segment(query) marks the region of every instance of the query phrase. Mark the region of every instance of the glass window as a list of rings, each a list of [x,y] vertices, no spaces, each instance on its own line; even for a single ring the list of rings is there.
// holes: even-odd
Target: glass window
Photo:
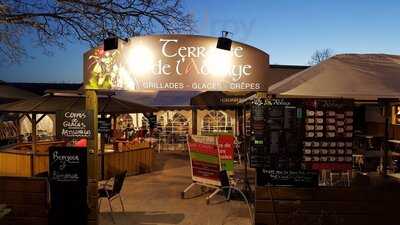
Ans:
[[[173,133],[188,133],[189,127],[188,121],[186,117],[180,113],[175,113],[172,118],[172,120],[170,120],[168,125],[170,125]]]
[[[201,132],[204,136],[205,135],[220,133],[232,133],[233,130],[232,127],[231,117],[228,116],[226,112],[222,111],[209,111],[208,114],[203,117],[202,122],[202,127]]]

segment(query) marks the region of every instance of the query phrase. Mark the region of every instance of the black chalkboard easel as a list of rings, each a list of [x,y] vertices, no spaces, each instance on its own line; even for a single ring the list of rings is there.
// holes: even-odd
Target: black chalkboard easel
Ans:
[[[49,153],[49,172],[50,194],[50,201],[51,203],[49,217],[49,225],[68,225],[72,224],[77,225],[86,225],[87,223],[88,208],[87,203],[87,148],[67,147],[51,147]]]

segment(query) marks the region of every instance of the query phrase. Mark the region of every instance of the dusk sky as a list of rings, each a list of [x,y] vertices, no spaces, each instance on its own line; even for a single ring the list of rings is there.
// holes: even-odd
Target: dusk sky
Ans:
[[[335,53],[377,53],[400,54],[400,1],[393,0],[387,1],[365,0],[361,1],[337,0],[333,1],[311,0],[282,0],[268,1],[264,0],[252,1],[226,0],[222,1],[208,0],[186,0],[185,4],[188,10],[195,15],[197,23],[196,34],[214,36],[219,36],[221,30],[227,30],[233,32],[233,40],[249,44],[261,49],[270,54],[270,64],[306,65],[315,49],[331,48]],[[21,65],[2,65],[0,72],[0,80],[15,82],[82,82],[82,75],[83,53],[89,49],[88,44],[76,42],[67,44],[64,49],[54,49],[54,54],[50,56],[43,55],[41,49],[29,48],[29,53],[35,58],[26,60]]]

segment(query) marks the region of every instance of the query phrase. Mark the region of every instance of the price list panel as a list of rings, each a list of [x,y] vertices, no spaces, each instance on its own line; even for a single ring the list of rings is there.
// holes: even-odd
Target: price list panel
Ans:
[[[261,105],[252,105],[251,112],[251,122],[252,132],[250,150],[250,167],[260,167],[266,163],[265,158],[267,155],[267,150],[265,144],[266,144],[265,135],[266,126],[265,113],[265,107]]]
[[[252,106],[252,132],[250,161],[251,167],[281,170],[297,169],[301,167],[303,156],[302,150],[303,120],[303,110],[302,106],[295,102],[288,102],[287,100],[279,99],[273,99],[262,103]]]

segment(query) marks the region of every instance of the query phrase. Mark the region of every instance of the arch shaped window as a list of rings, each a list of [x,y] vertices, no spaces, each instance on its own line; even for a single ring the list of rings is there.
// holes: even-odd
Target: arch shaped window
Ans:
[[[36,132],[38,140],[51,140],[55,135],[54,130],[55,124],[52,118],[48,115],[45,115],[40,121],[37,125],[36,128]],[[32,131],[32,124],[26,115],[20,121],[20,131],[21,135],[23,135],[24,140],[27,140],[30,135],[31,137]],[[43,114],[37,114],[36,117],[37,119],[41,117],[42,117]]]
[[[232,133],[232,120],[230,116],[226,113],[222,111],[210,111],[205,115],[202,120],[202,127],[201,131],[203,135],[211,134],[216,133]]]
[[[165,119],[163,115],[162,115],[158,117],[157,120],[157,126],[159,127],[163,127],[165,124]]]
[[[179,113],[175,113],[172,118],[172,119],[168,121],[167,125],[173,133],[188,133],[189,128],[189,124],[188,120],[183,114]]]
[[[147,117],[143,116],[142,115],[141,121],[142,127],[148,129],[149,129],[149,121]]]
[[[133,128],[134,126],[133,119],[131,115],[127,114],[124,114],[117,117],[117,129],[123,130],[129,127]]]

